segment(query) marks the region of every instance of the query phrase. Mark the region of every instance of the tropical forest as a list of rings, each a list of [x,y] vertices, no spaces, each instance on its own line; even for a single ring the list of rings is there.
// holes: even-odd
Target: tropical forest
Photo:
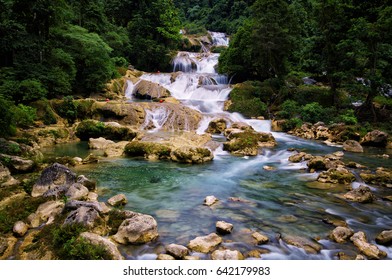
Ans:
[[[121,0],[30,0],[0,0],[0,260],[319,260],[392,260],[392,2],[388,0]]]

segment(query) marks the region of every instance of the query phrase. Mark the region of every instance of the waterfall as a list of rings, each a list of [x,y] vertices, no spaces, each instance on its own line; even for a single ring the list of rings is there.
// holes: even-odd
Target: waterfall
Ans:
[[[270,131],[271,126],[270,121],[254,120],[249,120],[237,113],[231,113],[224,111],[224,103],[229,97],[231,90],[227,76],[216,73],[216,67],[218,63],[219,54],[210,52],[203,44],[202,53],[180,51],[172,61],[173,69],[173,73],[151,73],[142,75],[139,79],[150,81],[158,84],[168,89],[173,97],[181,101],[184,105],[201,112],[203,117],[197,130],[197,134],[203,134],[208,126],[209,122],[215,118],[220,117],[227,119],[230,122],[243,122],[249,124],[257,131]],[[156,109],[153,111],[148,111],[146,117],[146,121],[142,128],[147,129],[153,124],[155,131],[163,127],[167,128],[171,126],[165,125],[168,120],[168,112],[163,109]],[[211,36],[214,46],[228,46],[229,42],[228,38],[224,33],[214,32],[208,32]],[[132,94],[127,94],[128,98]],[[131,91],[130,83],[129,87]]]

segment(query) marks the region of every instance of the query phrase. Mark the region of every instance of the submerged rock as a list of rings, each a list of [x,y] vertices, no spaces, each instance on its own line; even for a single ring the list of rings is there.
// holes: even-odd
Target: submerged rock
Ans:
[[[242,253],[236,250],[231,250],[228,249],[224,250],[218,250],[214,251],[211,255],[212,260],[244,260],[244,257]]]
[[[287,244],[292,245],[305,250],[307,253],[316,254],[321,251],[322,247],[319,243],[313,240],[307,238],[296,236],[283,235],[282,238]]]
[[[119,251],[117,247],[113,242],[108,239],[94,233],[88,232],[84,232],[80,234],[80,237],[93,245],[100,246],[102,246],[107,254],[110,256],[112,260],[123,260],[124,258]]]
[[[117,242],[123,244],[143,244],[155,240],[159,235],[157,229],[157,222],[152,216],[148,215],[140,214],[141,215],[136,215],[123,221],[120,226],[117,233],[112,238]]]
[[[375,200],[375,196],[372,193],[369,187],[361,185],[361,186],[354,190],[350,191],[344,195],[344,198],[351,201],[363,203],[367,203],[371,202]]]
[[[392,243],[392,230],[385,230],[387,231],[382,231],[376,238],[376,242],[379,244],[387,246],[390,246]]]
[[[346,151],[350,152],[361,153],[363,152],[363,148],[360,144],[360,143],[354,140],[346,140],[343,144],[343,149]]]
[[[305,160],[304,158],[307,154],[303,152],[302,152],[295,154],[291,156],[290,156],[288,160],[291,162],[297,163],[302,161]]]
[[[211,206],[219,201],[215,196],[207,196],[204,201],[204,205],[209,206]]]
[[[333,240],[338,243],[343,243],[349,240],[349,239],[354,233],[355,232],[351,229],[347,227],[338,226],[331,232],[330,237]]]
[[[220,237],[215,233],[211,233],[210,235],[198,237],[190,241],[189,245],[188,243],[188,248],[194,251],[195,251],[203,253],[208,253],[210,252],[217,246],[222,242],[222,238]]]
[[[368,243],[366,236],[364,232],[357,232],[350,238],[351,240],[354,244],[360,251],[363,254],[370,259],[381,259],[386,257],[387,256],[386,252],[385,252],[381,250],[375,245]]]

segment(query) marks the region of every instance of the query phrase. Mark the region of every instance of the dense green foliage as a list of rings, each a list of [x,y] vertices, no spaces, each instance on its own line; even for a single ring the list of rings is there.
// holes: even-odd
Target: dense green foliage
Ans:
[[[180,20],[172,0],[150,0],[136,1],[100,0],[96,1],[86,0],[82,1],[66,0],[53,1],[45,0],[22,1],[18,0],[0,0],[0,94],[3,100],[0,106],[5,108],[0,122],[9,123],[11,127],[1,131],[2,136],[13,134],[15,124],[12,120],[11,103],[17,105],[21,103],[25,105],[38,100],[70,95],[87,96],[91,93],[100,92],[108,81],[118,75],[116,67],[123,73],[123,68],[131,64],[146,71],[169,68],[170,52],[176,48],[180,41]],[[66,118],[73,122],[73,110],[68,110]]]

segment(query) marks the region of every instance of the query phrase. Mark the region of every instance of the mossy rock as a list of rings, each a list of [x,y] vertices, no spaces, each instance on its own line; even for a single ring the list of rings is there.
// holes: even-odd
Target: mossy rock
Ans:
[[[321,172],[317,180],[320,182],[324,183],[341,184],[349,184],[355,181],[355,175],[344,168],[332,168],[328,170]]]
[[[87,140],[91,138],[97,138],[102,137],[106,139],[115,140],[122,140],[129,141],[133,139],[138,135],[131,129],[125,126],[115,125],[109,125],[102,122],[97,121],[93,120],[84,120],[77,126],[76,131],[76,136],[83,140]]]
[[[148,142],[137,141],[133,141],[131,142],[125,146],[124,153],[128,156],[133,157],[137,157],[142,156],[146,158],[167,159],[171,158],[170,157],[171,149],[169,146],[163,144]]]

